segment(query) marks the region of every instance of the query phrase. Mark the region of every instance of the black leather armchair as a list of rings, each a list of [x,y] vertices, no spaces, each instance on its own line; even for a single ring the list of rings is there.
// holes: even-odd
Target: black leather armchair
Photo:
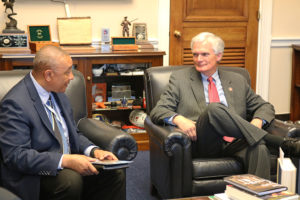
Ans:
[[[224,192],[225,188],[225,183],[222,179],[226,176],[244,173],[243,164],[233,158],[193,158],[192,155],[190,139],[177,128],[165,125],[155,125],[148,116],[145,121],[145,128],[149,134],[150,156],[150,172],[152,188],[152,192],[158,192],[159,196],[163,198],[170,198],[191,196],[204,195],[209,195],[220,192]],[[170,66],[166,67],[154,67],[150,68],[145,71],[144,80],[146,95],[147,111],[148,115],[155,105],[168,82],[172,71],[180,69],[184,67],[194,67],[192,66]],[[300,134],[300,129],[293,125],[275,119],[267,130],[273,134],[285,136],[287,135],[292,136],[296,134]],[[277,150],[271,149],[271,168],[272,180],[276,180],[276,160],[278,155]],[[242,74],[250,82],[250,77],[247,71],[243,68],[225,67],[221,67]]]
[[[97,145],[106,150],[113,152],[119,159],[124,160],[131,160],[135,158],[137,154],[137,145],[135,139],[131,135],[126,133],[103,122],[89,118],[87,118],[86,91],[85,81],[83,76],[78,70],[73,70],[74,78],[70,83],[66,91],[66,95],[68,96],[72,106],[74,114],[74,119],[78,125],[78,129],[83,132],[84,135]],[[12,70],[10,71],[0,71],[0,101],[9,90],[31,70]]]

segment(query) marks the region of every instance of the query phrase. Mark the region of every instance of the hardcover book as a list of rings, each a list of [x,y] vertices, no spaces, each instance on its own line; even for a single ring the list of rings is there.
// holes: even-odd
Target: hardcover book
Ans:
[[[279,153],[280,152],[279,157],[277,160],[277,182],[288,187],[288,191],[294,193],[295,193],[296,189],[296,174],[297,170],[295,166],[292,162],[290,158],[285,158],[282,150],[280,147]]]
[[[224,178],[224,181],[236,187],[249,192],[258,196],[275,193],[275,192],[279,192],[287,190],[287,187],[269,180],[261,178],[257,176],[250,174],[243,174],[241,175],[235,175],[227,177]]]
[[[231,185],[227,185],[226,188],[225,193],[230,199],[237,200],[298,200],[299,196],[299,195],[287,191],[277,192],[279,193],[274,193],[262,196],[258,196],[239,189]]]

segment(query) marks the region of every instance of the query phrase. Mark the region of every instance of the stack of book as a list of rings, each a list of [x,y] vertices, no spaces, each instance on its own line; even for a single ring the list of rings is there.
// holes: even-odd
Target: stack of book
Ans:
[[[227,197],[233,200],[290,200],[298,200],[300,195],[287,191],[288,188],[285,186],[250,174],[243,174],[241,175],[235,175],[224,178],[225,182],[230,183],[226,187],[225,193]]]

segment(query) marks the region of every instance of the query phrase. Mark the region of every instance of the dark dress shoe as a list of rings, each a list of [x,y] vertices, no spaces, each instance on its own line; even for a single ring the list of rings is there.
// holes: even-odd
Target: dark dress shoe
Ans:
[[[284,152],[286,156],[299,157],[300,157],[300,142],[299,138],[295,138],[285,137],[283,142],[280,147],[281,147]]]

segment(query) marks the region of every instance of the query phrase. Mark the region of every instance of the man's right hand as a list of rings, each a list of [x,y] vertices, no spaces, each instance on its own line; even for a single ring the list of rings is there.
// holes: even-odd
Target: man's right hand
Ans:
[[[178,126],[178,128],[182,130],[192,141],[196,141],[197,140],[196,127],[196,122],[195,122],[180,115],[178,115],[173,118],[173,123]]]
[[[92,175],[96,175],[99,173],[97,169],[90,163],[97,160],[94,158],[88,157],[84,155],[74,154],[64,154],[62,160],[62,167],[65,168],[69,168],[74,170],[84,176]]]

